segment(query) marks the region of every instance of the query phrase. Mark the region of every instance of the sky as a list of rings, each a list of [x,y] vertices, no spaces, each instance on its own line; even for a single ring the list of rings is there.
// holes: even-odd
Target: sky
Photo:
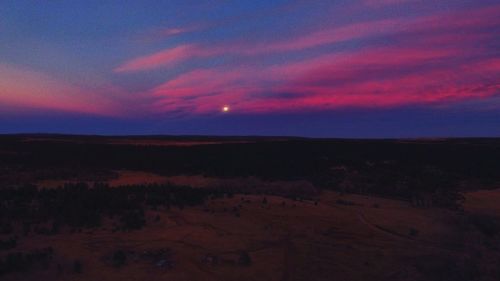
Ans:
[[[310,1],[230,0],[110,1],[103,0],[69,1],[2,0],[0,6],[0,133],[56,133],[122,135],[137,134],[255,135],[360,138],[412,137],[500,137],[500,2],[496,0],[380,0]]]

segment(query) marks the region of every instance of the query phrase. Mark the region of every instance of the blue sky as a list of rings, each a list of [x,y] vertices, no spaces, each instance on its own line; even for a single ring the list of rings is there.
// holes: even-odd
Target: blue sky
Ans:
[[[291,135],[331,137],[500,136],[500,36],[500,6],[498,1],[482,0],[470,1],[380,0],[332,1],[183,1],[2,1],[0,12],[0,133],[38,132],[120,134],[186,134]],[[229,113],[220,111],[225,106],[230,107]]]

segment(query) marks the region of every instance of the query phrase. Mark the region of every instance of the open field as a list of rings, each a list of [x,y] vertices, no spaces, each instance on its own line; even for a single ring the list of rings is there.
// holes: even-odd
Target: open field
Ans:
[[[500,256],[500,191],[494,165],[485,171],[473,170],[466,174],[459,174],[471,165],[451,152],[461,151],[466,160],[474,160],[473,164],[485,167],[498,152],[499,140],[417,140],[402,144],[390,141],[330,141],[280,140],[278,145],[274,140],[260,139],[253,143],[222,144],[153,148],[149,146],[116,147],[110,144],[88,144],[68,142],[67,146],[59,147],[50,141],[21,142],[13,137],[4,137],[0,151],[10,152],[0,159],[2,173],[2,211],[10,216],[0,216],[2,222],[0,275],[2,280],[499,280],[500,272],[497,266]],[[7,263],[9,254],[37,251],[47,251],[28,261]],[[440,178],[450,178],[447,182],[427,180],[433,173],[417,173],[419,164],[438,169]],[[132,219],[123,202],[130,204],[133,214],[141,214],[139,225]],[[241,157],[241,145],[261,154]],[[200,199],[185,198],[183,189],[190,194],[200,194]],[[282,160],[265,153],[279,149]],[[392,180],[406,175],[407,186]],[[439,185],[437,189],[421,188],[422,184]],[[50,204],[59,204],[63,214],[52,209]],[[100,198],[123,198],[117,201],[101,202]],[[37,158],[58,151],[53,158]],[[36,183],[36,189],[21,186]],[[296,162],[279,166],[296,157]],[[439,158],[453,154],[453,160]],[[9,271],[6,267],[15,265],[18,269]],[[294,155],[289,155],[290,148],[297,149]],[[414,163],[407,156],[419,157]],[[104,147],[112,151],[102,154]],[[82,181],[91,187],[79,186]],[[445,202],[439,196],[451,198]],[[316,152],[317,146],[325,153]],[[366,181],[375,178],[381,181]]]
[[[466,233],[458,232],[455,223],[456,213],[436,209],[415,209],[407,203],[392,200],[353,195],[341,196],[332,192],[325,192],[317,205],[310,201],[299,202],[279,197],[266,197],[267,203],[262,203],[264,196],[237,196],[233,198],[212,200],[203,207],[147,211],[147,225],[144,229],[127,232],[111,232],[108,223],[100,228],[73,233],[66,229],[55,235],[30,235],[22,238],[16,250],[28,250],[42,246],[54,248],[56,253],[53,263],[62,265],[63,269],[59,271],[55,265],[31,275],[24,273],[7,276],[4,280],[68,280],[93,280],[97,279],[116,280],[147,280],[151,279],[170,280],[311,280],[311,274],[315,274],[313,280],[331,280],[331,275],[341,280],[432,280],[432,274],[441,271],[463,270],[462,263],[470,263],[485,270],[497,270],[496,263],[500,257],[500,252],[481,244],[482,235],[473,230]],[[116,250],[123,250],[127,256],[126,264],[118,268],[112,265],[111,257]],[[168,257],[146,258],[144,253],[162,250],[168,249]],[[76,259],[81,260],[83,267],[82,274],[73,274],[71,263]],[[251,265],[244,265],[239,262],[241,252],[249,253]],[[168,266],[158,266],[161,260],[168,260]],[[338,204],[339,198],[354,205]],[[231,210],[235,207],[239,208],[239,217]],[[418,234],[410,234],[413,228]]]

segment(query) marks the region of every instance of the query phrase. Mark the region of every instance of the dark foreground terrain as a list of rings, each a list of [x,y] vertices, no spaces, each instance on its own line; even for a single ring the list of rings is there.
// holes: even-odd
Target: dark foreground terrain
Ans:
[[[352,140],[329,140],[293,138],[223,137],[117,137],[38,135],[0,135],[0,280],[458,280],[500,280],[500,161],[500,139]]]

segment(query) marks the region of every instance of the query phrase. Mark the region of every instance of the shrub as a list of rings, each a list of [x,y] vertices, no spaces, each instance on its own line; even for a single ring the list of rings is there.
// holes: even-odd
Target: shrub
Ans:
[[[83,267],[81,261],[79,260],[75,260],[73,264],[73,273],[79,274],[82,273],[82,272]]]
[[[144,213],[141,209],[141,211],[131,211],[124,213],[120,219],[120,220],[122,224],[122,228],[125,230],[135,230],[140,229],[144,226],[146,222],[144,217]]]
[[[409,235],[413,237],[417,236],[419,233],[419,231],[418,230],[414,228],[410,228],[409,231]]]
[[[9,222],[5,223],[4,223],[0,225],[0,234],[11,234],[13,231],[14,230],[12,224]]]
[[[336,203],[340,205],[352,206],[357,205],[353,202],[348,200],[341,199],[337,199],[339,200],[336,200]]]
[[[17,239],[15,238],[9,238],[11,239],[4,240],[0,240],[0,251],[3,250],[9,250],[15,248],[17,245]]]
[[[494,236],[498,235],[500,232],[500,223],[499,219],[493,216],[481,214],[474,214],[469,217],[469,222],[473,225],[482,233],[487,236],[493,237]]]
[[[115,267],[119,267],[123,266],[126,262],[127,257],[124,251],[120,250],[118,250],[114,252],[112,259],[113,264]]]
[[[6,274],[20,272],[27,272],[31,270],[36,266],[41,266],[46,269],[53,255],[53,248],[43,248],[45,249],[40,249],[29,252],[12,252],[6,255],[4,258],[0,258],[0,276]]]
[[[252,261],[250,256],[247,251],[242,251],[239,256],[238,260],[238,264],[243,266],[247,266],[251,265]]]

